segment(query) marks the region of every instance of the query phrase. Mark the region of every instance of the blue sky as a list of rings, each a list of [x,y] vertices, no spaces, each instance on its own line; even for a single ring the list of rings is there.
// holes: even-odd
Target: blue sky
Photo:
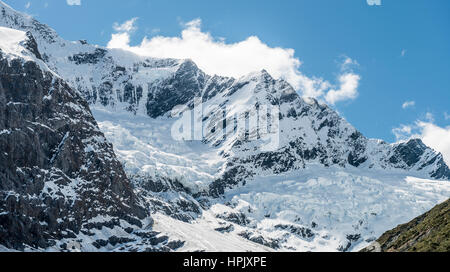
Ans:
[[[150,38],[155,36],[176,37],[186,28],[185,23],[201,18],[201,33],[210,33],[213,38],[224,38],[226,43],[237,43],[256,35],[261,42],[271,47],[291,48],[295,50],[295,58],[301,61],[300,72],[310,78],[322,78],[332,84],[339,85],[339,77],[342,73],[342,61],[349,58],[358,65],[352,65],[352,73],[359,76],[357,96],[337,102],[333,106],[351,123],[368,137],[379,138],[392,142],[396,140],[393,128],[408,135],[425,133],[418,120],[448,131],[450,110],[450,0],[381,0],[381,5],[368,5],[367,0],[327,0],[265,1],[261,0],[231,1],[217,1],[131,0],[125,1],[107,0],[81,0],[80,5],[68,5],[64,0],[4,0],[8,4],[20,11],[24,11],[52,27],[64,38],[70,40],[87,39],[90,43],[106,46],[115,32],[113,28],[114,23],[120,24],[132,18],[138,18],[130,35],[130,46],[139,45],[144,37]]]

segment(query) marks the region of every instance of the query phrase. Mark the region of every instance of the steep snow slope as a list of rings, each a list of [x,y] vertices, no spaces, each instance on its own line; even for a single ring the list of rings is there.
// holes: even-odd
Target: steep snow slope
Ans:
[[[94,113],[102,129],[113,143],[119,157],[123,162],[129,174],[145,176],[149,175],[154,182],[166,176],[179,180],[182,186],[175,188],[169,183],[160,184],[147,187],[138,182],[136,187],[142,187],[147,193],[148,201],[163,208],[157,210],[177,219],[194,223],[192,228],[208,230],[214,229],[235,236],[240,236],[278,250],[316,251],[357,250],[365,246],[385,231],[422,213],[450,196],[450,183],[446,181],[437,181],[426,179],[427,174],[399,169],[374,169],[350,166],[345,167],[335,166],[325,167],[319,162],[306,162],[300,169],[275,174],[270,171],[263,171],[252,177],[247,177],[244,185],[236,186],[226,191],[223,197],[216,200],[209,198],[205,199],[201,197],[197,200],[188,194],[203,191],[218,174],[226,159],[218,155],[221,151],[197,142],[176,142],[169,135],[174,120],[167,118],[153,119],[144,117],[132,118],[127,114],[110,112],[96,109]],[[185,237],[186,243],[200,245],[194,237]],[[227,248],[227,244],[218,244],[215,249]],[[174,232],[161,230],[170,237]],[[186,246],[184,250],[193,248]],[[411,177],[414,173],[418,177]]]
[[[125,170],[130,174],[135,175],[139,174],[142,175],[146,174],[152,177],[164,176],[166,177],[179,178],[187,186],[191,187],[195,191],[206,191],[210,182],[218,177],[218,171],[224,163],[225,159],[217,154],[217,150],[200,142],[192,141],[181,142],[174,140],[171,136],[171,128],[175,120],[171,119],[154,119],[143,116],[132,116],[128,113],[120,112],[113,112],[105,108],[94,108],[93,113],[100,127],[105,133],[107,138],[113,141],[117,156],[123,163]]]
[[[250,241],[236,234],[222,233],[214,229],[212,224],[206,220],[201,220],[188,223],[178,221],[164,214],[157,213],[153,215],[155,221],[154,230],[163,233],[175,239],[186,241],[183,246],[176,250],[181,251],[185,251],[234,252],[244,252],[248,251],[255,252],[269,252],[274,250],[268,247]]]
[[[450,173],[441,156],[417,141],[395,146],[380,141],[367,139],[331,109],[312,100],[304,101],[284,80],[275,80],[265,70],[239,79],[205,75],[191,60],[181,60],[144,58],[122,50],[108,50],[88,44],[84,41],[68,42],[59,37],[54,30],[23,14],[16,12],[0,1],[0,24],[29,31],[35,36],[44,60],[51,69],[55,71],[86,98],[93,109],[106,107],[109,111],[124,112],[155,118],[163,118],[174,114],[173,110],[182,104],[187,109],[193,109],[197,97],[203,104],[203,113],[201,117],[200,139],[218,148],[218,153],[227,158],[225,167],[220,168],[220,174],[226,178],[216,180],[210,189],[212,194],[220,194],[227,187],[240,183],[247,177],[266,171],[277,173],[285,172],[301,168],[308,162],[319,162],[325,166],[334,165],[386,169],[400,169],[419,172],[424,176],[449,179]],[[270,112],[279,111],[279,121],[271,131],[233,131],[234,123],[244,122],[253,116],[261,116],[259,106],[271,106]],[[265,140],[278,140],[271,152],[266,152],[262,148]]]
[[[115,109],[124,110],[145,115],[159,116],[176,105],[186,103],[190,99],[196,83],[188,81],[194,76],[190,74],[193,63],[189,61],[166,59],[143,58],[131,53],[120,50],[107,50],[83,41],[67,41],[59,37],[54,30],[27,15],[14,10],[0,0],[0,26],[29,31],[36,39],[42,54],[42,59],[47,63],[49,67],[67,81],[72,87],[80,92],[90,104],[108,106]],[[169,89],[157,94],[151,92],[152,88],[158,88],[160,82],[164,81],[174,74],[181,78],[186,77],[185,81],[181,80],[175,95]],[[167,105],[160,104],[149,113],[146,104],[164,99]],[[180,86],[185,89],[179,91]]]
[[[12,29],[2,27],[1,29],[0,27],[0,34],[2,38],[0,41],[0,45],[2,49],[3,52],[9,56],[11,55],[14,56],[19,56],[24,58],[29,52],[26,51],[23,46],[20,45],[20,43],[27,41],[28,38],[25,32],[21,31],[17,31]],[[33,58],[28,58],[31,59]]]

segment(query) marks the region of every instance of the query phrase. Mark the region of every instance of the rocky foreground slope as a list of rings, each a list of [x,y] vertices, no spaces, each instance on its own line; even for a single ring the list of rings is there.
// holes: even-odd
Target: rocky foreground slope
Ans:
[[[428,212],[420,216],[405,224],[400,225],[392,230],[386,232],[373,244],[361,251],[368,252],[380,251],[387,252],[450,252],[450,200],[448,200],[443,203],[438,205]]]

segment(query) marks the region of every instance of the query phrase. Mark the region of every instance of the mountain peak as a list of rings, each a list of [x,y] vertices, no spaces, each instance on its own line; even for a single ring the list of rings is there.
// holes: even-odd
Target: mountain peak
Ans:
[[[262,81],[260,80],[267,81],[274,80],[274,78],[264,69],[261,70],[252,72],[245,75],[240,78],[239,81]]]
[[[37,39],[42,38],[48,43],[55,43],[58,36],[56,32],[52,29],[46,25],[39,22],[29,15],[25,13],[19,12],[15,10],[8,5],[1,1],[0,2],[0,26],[12,28],[25,31],[30,31]]]

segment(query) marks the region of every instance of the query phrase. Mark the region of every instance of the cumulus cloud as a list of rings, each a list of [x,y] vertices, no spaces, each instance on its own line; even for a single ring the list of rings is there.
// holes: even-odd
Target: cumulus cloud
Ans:
[[[443,154],[444,159],[448,166],[450,163],[450,126],[445,127],[441,127],[435,124],[434,124],[432,120],[423,121],[418,120],[414,124],[410,125],[402,125],[399,127],[392,130],[398,141],[404,141],[413,138],[420,138],[426,145]]]
[[[135,51],[129,44],[130,42],[130,34],[134,32],[137,28],[135,24],[138,19],[139,18],[135,17],[121,24],[120,24],[116,22],[113,24],[113,29],[118,33],[112,34],[112,37],[107,46],[109,48],[121,48],[126,50]]]
[[[421,137],[425,144],[442,153],[447,164],[450,165],[450,126],[443,128],[436,125],[432,123],[426,122],[419,122],[418,125],[421,130]]]
[[[339,76],[340,88],[336,90],[332,89],[326,94],[325,99],[328,103],[333,104],[337,103],[337,102],[351,99],[355,99],[358,95],[358,91],[357,91],[359,84],[360,76],[352,73],[347,73]]]
[[[130,45],[130,36],[136,29],[135,25],[137,18],[133,18],[122,24],[116,23],[112,26],[116,32],[112,36],[107,46],[109,48],[118,48],[131,51],[139,55],[151,57],[166,58],[191,59],[203,70],[207,73],[238,78],[249,73],[265,69],[276,78],[283,78],[304,96],[328,101],[333,103],[347,99],[352,99],[356,97],[358,84],[360,77],[348,71],[340,75],[337,79],[339,86],[335,86],[328,81],[321,78],[309,77],[300,72],[301,61],[296,57],[293,49],[277,47],[270,47],[255,36],[251,36],[242,41],[234,43],[227,43],[225,39],[216,39],[209,33],[201,31],[201,19],[196,19],[184,24],[180,37],[165,37],[160,35],[151,38],[145,37],[140,44],[134,46]],[[344,61],[342,68],[357,63],[349,58]]]
[[[343,60],[340,65],[341,69],[341,73],[338,78],[339,87],[331,86],[329,91],[324,96],[326,102],[333,105],[341,101],[350,100],[354,99],[358,96],[358,92],[359,82],[361,77],[353,72],[354,68],[359,66],[359,63],[347,56],[344,56]]]
[[[343,56],[344,59],[343,60],[341,64],[341,71],[346,72],[352,72],[354,67],[358,67],[359,65],[359,63],[355,60],[354,60],[347,56]]]
[[[434,121],[434,117],[432,113],[428,112],[425,114],[425,119],[429,122],[433,123]]]
[[[381,4],[381,0],[367,0],[367,4],[371,6],[375,5],[380,6]]]
[[[135,17],[125,22],[121,24],[120,24],[116,22],[113,25],[113,29],[118,32],[128,32],[128,33],[136,30],[136,28],[135,24],[138,19],[139,18]]]
[[[410,107],[414,107],[415,105],[415,101],[406,101],[402,104],[402,108],[405,109],[409,108]]]
[[[77,5],[78,6],[82,5],[81,4],[81,0],[66,0],[67,4],[71,6]]]
[[[132,47],[128,44],[130,33],[122,31],[113,35],[107,47],[114,48],[122,48],[130,50],[138,54],[142,55],[167,58],[191,59],[208,74],[218,74],[226,76],[239,77],[258,70],[265,69],[275,77],[283,77],[297,87],[304,80],[298,70],[301,64],[299,60],[294,57],[294,50],[290,49],[276,48],[272,48],[263,43],[258,37],[252,36],[243,41],[229,44],[222,40],[217,40],[209,34],[201,31],[201,20],[197,19],[190,22],[186,23],[180,37],[169,37],[157,36],[150,39],[144,38],[140,45]],[[124,23],[128,27],[136,20],[131,20]],[[117,22],[114,26],[115,31],[124,30],[117,27]],[[309,81],[305,84],[312,84]],[[320,85],[320,83],[315,82],[315,84]]]
[[[411,125],[401,125],[400,127],[396,128],[395,127],[392,131],[398,141],[403,141],[408,139],[411,138],[413,129]]]

